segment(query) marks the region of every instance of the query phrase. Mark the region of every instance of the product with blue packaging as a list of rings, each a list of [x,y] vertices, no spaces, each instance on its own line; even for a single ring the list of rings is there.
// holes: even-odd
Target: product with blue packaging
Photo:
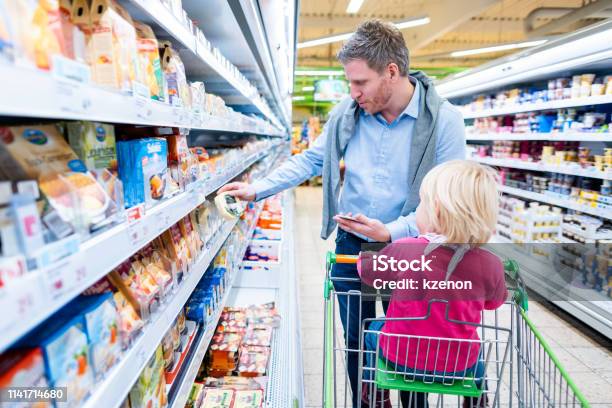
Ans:
[[[68,318],[59,314],[50,319],[40,328],[20,342],[18,347],[40,347],[43,354],[46,375],[52,387],[67,387],[67,404],[61,406],[74,407],[81,406],[93,388],[94,382],[94,372],[90,362],[90,354],[83,316],[79,315]]]
[[[90,348],[90,357],[95,373],[97,379],[102,378],[107,371],[117,362],[121,354],[121,343],[118,335],[119,321],[119,316],[113,300],[113,295],[110,291],[102,294],[87,296],[79,296],[66,306],[62,311],[69,314],[79,311],[83,318],[84,328]]]
[[[118,142],[117,146],[118,166],[119,176],[124,185],[125,204],[127,208],[143,203],[148,208],[165,196],[167,177],[167,141],[162,138],[145,138]]]

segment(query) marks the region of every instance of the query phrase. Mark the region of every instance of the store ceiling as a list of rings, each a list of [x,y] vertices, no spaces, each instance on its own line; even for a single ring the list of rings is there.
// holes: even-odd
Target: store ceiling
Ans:
[[[350,0],[302,0],[298,28],[298,43],[331,35],[351,32],[360,22],[370,18],[378,18],[388,21],[396,22],[416,17],[427,16],[431,19],[429,24],[402,30],[411,53],[411,65],[418,67],[442,68],[449,67],[472,67],[514,51],[497,52],[460,57],[450,57],[451,52],[544,38],[569,32],[612,16],[612,0],[585,1],[579,0],[388,0],[365,0],[357,14],[349,14],[345,11]],[[298,67],[338,66],[335,56],[342,42],[298,49]]]

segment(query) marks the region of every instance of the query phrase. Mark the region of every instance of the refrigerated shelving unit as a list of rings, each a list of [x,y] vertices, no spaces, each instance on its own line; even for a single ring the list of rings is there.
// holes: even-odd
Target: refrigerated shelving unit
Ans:
[[[256,151],[242,158],[239,163],[208,180],[193,183],[184,191],[140,213],[139,217],[128,220],[76,244],[78,251],[46,267],[29,273],[2,294],[0,304],[5,316],[0,323],[0,352],[4,351],[91,285],[202,203],[219,188],[264,159],[285,158],[290,151],[289,140],[298,1],[279,2],[221,1],[183,1],[184,16],[177,16],[159,0],[118,0],[134,19],[149,24],[159,40],[171,40],[183,60],[188,80],[205,82],[206,91],[220,96],[239,114],[229,117],[218,117],[155,101],[137,94],[127,94],[97,86],[79,66],[66,61],[50,72],[0,62],[0,74],[4,79],[3,97],[0,101],[0,119],[5,123],[53,119],[62,120],[83,120],[109,123],[183,128],[213,137],[257,135],[272,138],[271,149]],[[235,222],[227,221],[216,233],[210,244],[193,264],[187,276],[155,313],[140,335],[122,355],[119,362],[96,384],[84,405],[94,407],[117,407],[122,403],[179,312],[234,227]],[[208,327],[193,343],[193,350],[172,393],[171,406],[183,406],[214,330]],[[296,356],[300,354],[293,343],[299,341],[299,321],[287,313],[295,312],[283,301],[285,294],[278,299],[286,323],[274,340]],[[291,364],[291,377],[295,382],[291,389],[296,396],[301,394],[301,367]],[[285,389],[270,386],[268,396],[271,401],[284,398]],[[287,291],[296,282],[294,273],[286,284]],[[234,292],[228,292],[222,303],[228,304]],[[205,35],[199,35],[193,21],[197,21]],[[246,247],[240,250],[238,264]],[[216,14],[223,13],[223,20]]]
[[[451,76],[437,84],[438,93],[458,106],[462,106],[473,96],[485,93],[492,94],[499,90],[539,83],[540,87],[548,79],[588,72],[612,74],[612,21],[609,20],[549,41],[544,44]],[[553,295],[563,284],[556,281],[555,270],[517,251],[512,253],[504,251],[503,256],[520,258],[523,277],[530,288],[538,292],[562,309],[599,331],[607,337],[612,339],[612,299],[601,293],[584,289],[573,289],[565,300]],[[612,95],[601,95],[588,97],[511,105],[496,109],[475,110],[460,107],[467,125],[474,119],[530,112],[582,107],[590,107],[608,113],[612,112]],[[558,141],[578,141],[596,149],[612,146],[612,132],[591,133],[571,132],[547,133],[480,133],[475,131],[466,133],[468,143],[485,143],[496,140],[522,141],[527,140]],[[593,168],[584,169],[577,165],[558,166],[513,159],[503,159],[473,156],[469,158],[488,165],[542,172],[553,172],[612,181],[612,170],[598,171]],[[548,204],[608,220],[612,219],[610,207],[596,208],[587,206],[559,195],[538,193],[500,184],[500,190],[503,194]],[[511,240],[498,234],[491,242],[510,244]],[[498,232],[511,233],[506,225],[499,225]]]
[[[279,252],[279,263],[271,267],[267,262],[258,264],[271,270],[263,277],[255,272],[244,268],[240,270],[233,287],[228,301],[228,305],[243,307],[255,304],[275,302],[281,318],[280,327],[276,329],[272,340],[270,360],[268,364],[268,371],[269,380],[266,392],[266,407],[273,408],[302,407],[304,402],[303,389],[300,322],[297,301],[297,274],[295,266],[294,247],[294,223],[293,219],[294,199],[294,191],[283,192],[283,206],[282,231]],[[247,262],[251,266],[257,266],[258,262],[253,263]]]

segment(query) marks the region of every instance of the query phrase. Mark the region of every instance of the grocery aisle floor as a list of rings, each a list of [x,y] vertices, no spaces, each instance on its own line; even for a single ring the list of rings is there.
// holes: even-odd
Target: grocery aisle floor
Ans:
[[[304,369],[305,401],[306,407],[321,407],[323,351],[323,286],[325,253],[334,248],[334,241],[332,236],[326,242],[319,238],[321,221],[322,189],[317,187],[301,187],[296,190],[296,235],[295,240],[297,265],[299,277],[300,305]],[[569,320],[559,317],[562,313],[553,308],[531,300],[529,313],[531,318],[546,338],[564,366],[580,388],[589,402],[595,407],[612,407],[612,343],[603,339],[585,326],[574,327]]]

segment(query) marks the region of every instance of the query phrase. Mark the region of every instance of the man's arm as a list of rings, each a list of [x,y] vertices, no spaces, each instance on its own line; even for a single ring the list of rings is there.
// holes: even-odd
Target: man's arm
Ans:
[[[310,148],[297,155],[293,156],[266,177],[256,181],[252,185],[256,196],[255,200],[260,200],[275,194],[286,189],[297,185],[314,176],[321,175],[324,157],[327,134],[325,126],[321,134]]]
[[[459,159],[464,160],[466,155],[465,150],[465,134],[464,121],[461,113],[453,106],[449,103],[445,101],[440,108],[439,119],[439,127],[437,131],[437,139],[435,157],[436,165],[452,160]],[[413,212],[405,216],[402,216],[395,220],[385,225],[391,236],[391,241],[395,241],[400,238],[407,237],[416,237],[419,233],[416,223],[415,213]]]

